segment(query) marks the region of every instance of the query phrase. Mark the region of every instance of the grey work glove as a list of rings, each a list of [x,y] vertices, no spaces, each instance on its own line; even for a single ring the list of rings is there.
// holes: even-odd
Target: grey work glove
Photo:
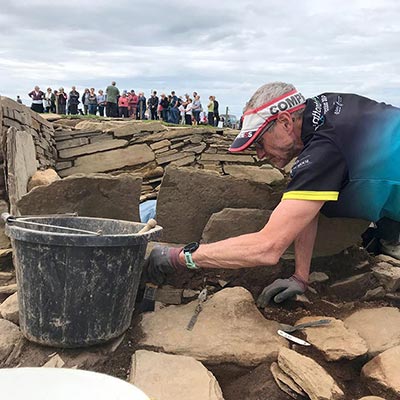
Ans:
[[[268,286],[264,288],[257,300],[257,306],[261,308],[265,308],[270,301],[273,296],[275,303],[280,303],[288,299],[293,297],[298,294],[302,294],[306,291],[307,287],[307,282],[296,276],[292,275],[289,279],[278,279]]]
[[[167,277],[173,275],[181,270],[179,269],[184,269],[186,266],[179,261],[179,254],[182,250],[182,248],[176,248],[164,246],[156,246],[151,252],[148,258],[145,262],[144,266],[144,270],[145,278],[147,282],[151,282],[158,285],[162,285],[166,281]]]

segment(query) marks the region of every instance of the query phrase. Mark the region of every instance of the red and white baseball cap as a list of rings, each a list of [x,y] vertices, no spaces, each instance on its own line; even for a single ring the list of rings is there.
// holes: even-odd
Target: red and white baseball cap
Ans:
[[[254,109],[250,109],[245,112],[243,116],[243,120],[242,129],[228,150],[231,152],[239,152],[248,148],[257,138],[263,131],[266,126],[271,122],[277,119],[279,112],[286,111],[292,113],[304,107],[306,99],[301,93],[295,89],[282,95]]]

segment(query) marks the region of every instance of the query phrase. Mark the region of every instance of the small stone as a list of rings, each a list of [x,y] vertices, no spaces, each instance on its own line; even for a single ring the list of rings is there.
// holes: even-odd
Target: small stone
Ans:
[[[354,269],[359,270],[363,269],[371,264],[368,263],[370,262],[366,260],[367,261],[364,261],[358,264],[354,267]]]
[[[185,289],[183,291],[183,298],[190,298],[197,297],[200,293],[200,291],[199,290]]]
[[[39,186],[48,185],[55,181],[59,180],[61,179],[55,170],[54,170],[50,168],[43,171],[37,171],[30,179],[28,183],[28,192],[34,188],[35,187]]]
[[[384,286],[387,291],[392,292],[397,291],[400,287],[400,268],[386,262],[381,262],[377,264],[377,266],[372,268],[373,273],[380,283]]]
[[[375,259],[395,265],[400,266],[400,260],[397,259],[388,255],[380,254],[375,257]]]
[[[312,272],[309,276],[309,284],[316,283],[322,283],[327,281],[330,279],[328,275],[326,273],[322,272]]]
[[[297,294],[295,297],[295,301],[306,304],[311,304],[311,301],[305,296],[307,295],[301,294]]]
[[[47,362],[41,367],[46,368],[62,368],[65,364],[64,360],[57,354],[56,354]]]
[[[381,286],[378,287],[370,290],[369,289],[363,297],[362,300],[368,301],[369,300],[373,300],[380,299],[384,298],[386,294],[386,290]]]
[[[12,322],[17,325],[19,324],[19,313],[18,294],[14,293],[5,300],[0,306],[0,314],[4,319]]]

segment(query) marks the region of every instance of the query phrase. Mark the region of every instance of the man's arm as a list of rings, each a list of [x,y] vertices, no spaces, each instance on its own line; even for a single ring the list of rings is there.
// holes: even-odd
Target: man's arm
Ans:
[[[317,233],[318,224],[318,220],[319,214],[317,214],[311,221],[300,233],[295,240],[295,275],[299,278],[303,280],[304,282],[308,282],[309,273],[313,250]]]
[[[258,232],[239,236],[210,244],[201,245],[192,256],[194,261],[199,267],[206,268],[229,268],[233,269],[266,265],[274,265],[278,263],[280,257],[290,244],[300,235],[301,240],[308,242],[312,236],[308,233],[304,237],[300,234],[306,229],[315,218],[325,201],[293,200],[284,200],[277,207],[272,214],[268,222],[262,230]],[[301,256],[301,265],[306,262],[308,255],[308,251],[306,256]],[[180,253],[180,262],[184,264],[184,255]]]

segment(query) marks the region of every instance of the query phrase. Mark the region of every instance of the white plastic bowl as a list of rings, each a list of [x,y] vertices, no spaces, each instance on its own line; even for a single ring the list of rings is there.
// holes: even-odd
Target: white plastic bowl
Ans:
[[[14,368],[12,369],[0,369],[0,391],[2,399],[25,400],[151,400],[143,392],[133,385],[122,380],[108,375],[94,372],[74,369],[52,368]]]

